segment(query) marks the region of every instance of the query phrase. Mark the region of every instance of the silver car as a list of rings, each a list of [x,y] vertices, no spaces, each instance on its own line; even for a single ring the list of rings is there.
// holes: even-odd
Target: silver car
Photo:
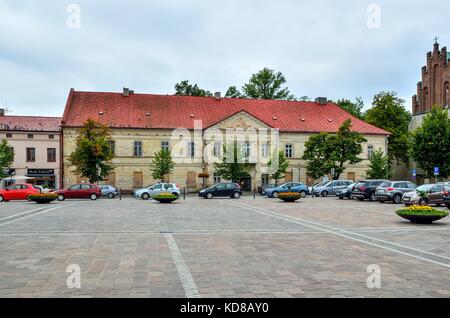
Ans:
[[[354,183],[353,181],[349,180],[332,180],[334,181],[329,181],[323,184],[321,184],[313,188],[313,194],[316,196],[321,196],[326,197],[329,195],[334,195],[340,190],[346,189],[349,186]]]
[[[173,194],[177,196],[180,196],[181,192],[177,185],[173,183],[158,183],[151,186],[133,191],[133,196],[137,198],[142,198],[143,200],[147,200],[156,196],[161,193],[169,193]]]
[[[102,185],[100,186],[101,190],[102,196],[105,196],[111,199],[116,197],[118,194],[118,192],[116,188],[110,185]]]

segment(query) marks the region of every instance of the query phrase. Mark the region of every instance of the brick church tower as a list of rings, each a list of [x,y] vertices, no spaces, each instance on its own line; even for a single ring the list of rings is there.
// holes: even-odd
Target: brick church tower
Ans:
[[[414,115],[424,113],[430,110],[435,105],[445,107],[450,104],[450,95],[449,91],[450,87],[450,66],[449,68],[450,55],[447,51],[446,46],[439,50],[439,44],[436,39],[433,50],[433,52],[427,52],[427,65],[422,68],[422,81],[417,84],[417,95],[414,95],[412,99],[412,111]]]

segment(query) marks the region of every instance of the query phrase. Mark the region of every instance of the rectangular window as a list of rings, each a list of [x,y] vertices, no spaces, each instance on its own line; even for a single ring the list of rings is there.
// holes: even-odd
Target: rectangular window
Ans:
[[[12,138],[12,134],[11,133],[7,133],[6,136],[6,138]]]
[[[373,155],[374,149],[373,145],[368,145],[367,150],[368,159],[372,159],[371,158]]]
[[[110,148],[112,155],[115,155],[115,142],[114,140],[110,140]]]
[[[9,150],[12,152],[13,156],[13,161],[14,159],[15,154],[14,151],[14,147],[9,147]]]
[[[293,145],[291,144],[286,144],[285,147],[285,157],[288,158],[293,158]]]
[[[55,139],[55,136],[53,135],[49,135],[49,139]]]
[[[192,157],[191,158],[195,157],[195,142],[188,142],[188,157]]]
[[[167,141],[162,141],[161,144],[161,150],[168,151],[169,151],[169,142]]]
[[[222,156],[222,146],[221,142],[215,142],[214,145],[214,156],[219,158],[220,157]]]
[[[32,134],[28,134],[28,139],[33,139],[34,137],[34,135]]]
[[[142,147],[142,142],[140,141],[135,141],[134,144],[134,151],[133,153],[135,157],[141,157],[143,156]]]
[[[29,162],[35,162],[35,148],[26,148],[26,161]]]
[[[261,154],[262,158],[268,158],[269,156],[269,144],[267,143],[263,143],[262,146]]]
[[[213,177],[214,183],[215,184],[221,183],[221,176],[217,175],[219,174],[214,173]]]
[[[56,148],[47,148],[47,161],[50,162],[56,162]]]
[[[250,142],[246,141],[243,146],[243,153],[245,157],[245,158],[249,158],[251,154],[251,147]]]

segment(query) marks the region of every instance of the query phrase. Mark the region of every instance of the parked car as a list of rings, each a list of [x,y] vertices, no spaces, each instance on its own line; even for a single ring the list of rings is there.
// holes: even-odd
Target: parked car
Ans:
[[[156,196],[159,194],[164,193],[170,193],[174,195],[179,197],[181,193],[180,189],[179,188],[176,184],[172,183],[156,183],[156,184],[140,189],[133,191],[133,196],[137,198],[140,198],[144,200],[147,200]]]
[[[36,194],[41,193],[31,184],[24,183],[22,184],[14,184],[0,190],[0,202],[7,202],[13,200],[27,200],[28,196],[34,194]]]
[[[352,193],[352,197],[356,198],[361,201],[367,199],[371,201],[375,201],[377,200],[376,193],[376,188],[380,186],[383,182],[389,182],[389,180],[359,180],[353,188]]]
[[[99,186],[94,184],[76,184],[68,187],[68,188],[55,191],[52,193],[58,194],[58,200],[63,201],[66,199],[85,199],[89,198],[92,200],[96,200],[101,197],[101,190]]]
[[[101,190],[102,196],[105,196],[112,199],[113,198],[115,198],[118,194],[118,192],[116,188],[110,185],[102,185],[100,186]]]
[[[343,198],[352,199],[352,192],[353,188],[356,184],[357,183],[352,183],[347,187],[337,191],[336,194],[337,197],[339,197],[339,199],[345,199]]]
[[[266,195],[266,190],[269,189],[276,187],[278,186],[275,184],[267,184],[261,187],[261,195],[264,195],[262,196]]]
[[[444,204],[444,199],[443,199],[445,191],[444,189],[444,185],[440,184],[427,184],[418,187],[415,191],[408,192],[403,195],[403,201],[406,206],[417,204],[422,205],[435,204],[438,206]],[[424,192],[426,196],[422,198],[419,192]]]
[[[297,192],[301,194],[303,198],[304,197],[309,194],[309,190],[307,186],[303,183],[299,183],[289,182],[277,187],[271,188],[266,190],[266,195],[269,197],[273,198],[277,198],[279,194],[279,193],[292,191],[290,192]]]
[[[332,180],[334,181],[329,181],[321,185],[319,185],[313,188],[313,194],[318,197],[319,196],[326,197],[329,195],[335,195],[337,191],[344,189],[345,189],[354,182],[350,180]]]
[[[394,181],[392,182],[385,182],[380,185],[376,190],[376,196],[379,202],[383,203],[387,201],[391,201],[395,204],[401,203],[404,193],[410,192],[416,189],[417,185],[412,182],[408,181]]]
[[[205,189],[204,189],[199,192],[199,196],[204,198],[207,199],[211,199],[214,197],[229,197],[237,199],[242,195],[242,190],[240,185],[236,183],[219,183],[209,188]]]
[[[450,186],[444,186],[444,192],[443,199],[444,203],[447,207],[448,208],[450,209]]]

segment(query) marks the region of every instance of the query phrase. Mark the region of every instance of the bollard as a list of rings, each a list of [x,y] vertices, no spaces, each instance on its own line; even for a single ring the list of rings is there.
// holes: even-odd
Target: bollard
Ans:
[[[122,198],[121,195],[121,188],[119,188],[119,198],[120,202]]]
[[[183,199],[186,200],[186,189],[187,188],[183,187]]]

